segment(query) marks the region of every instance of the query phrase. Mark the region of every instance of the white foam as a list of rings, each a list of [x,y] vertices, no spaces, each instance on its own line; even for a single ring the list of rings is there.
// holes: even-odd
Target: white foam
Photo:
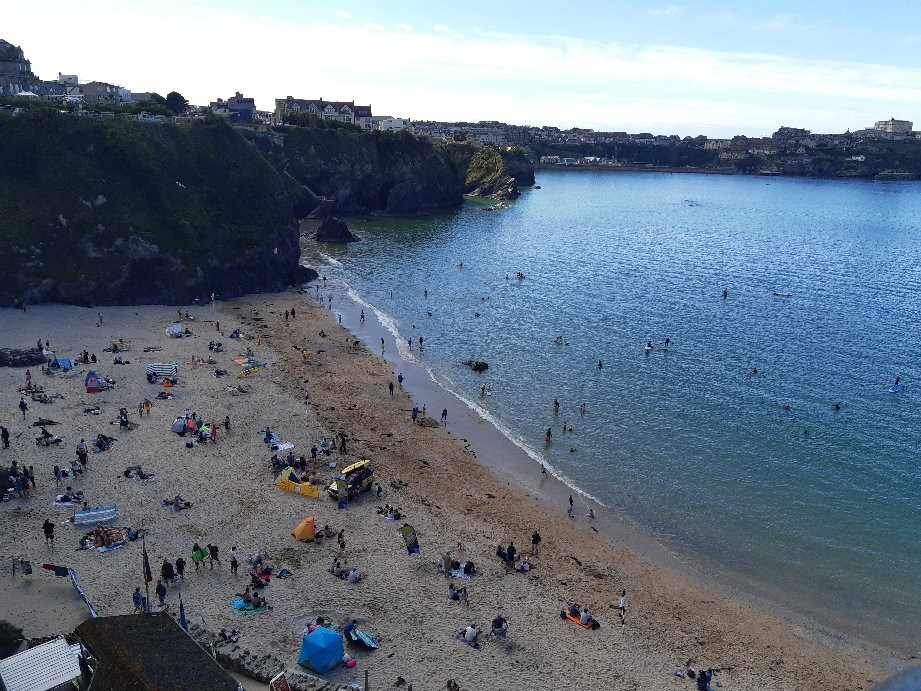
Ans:
[[[328,264],[338,267],[343,267],[342,263],[330,256],[323,253],[319,253],[320,258],[321,258]]]
[[[373,313],[384,328],[394,337],[399,355],[405,362],[418,366],[424,370],[435,384],[456,398],[480,417],[488,422],[501,434],[538,464],[544,466],[549,474],[581,496],[600,505],[605,506],[599,499],[575,485],[573,481],[547,461],[538,450],[529,445],[523,438],[505,425],[477,402],[461,393],[458,386],[446,375],[439,375],[426,363],[418,359],[408,347],[408,342],[401,334],[395,319],[364,299],[350,286],[346,286],[346,292],[350,300]]]

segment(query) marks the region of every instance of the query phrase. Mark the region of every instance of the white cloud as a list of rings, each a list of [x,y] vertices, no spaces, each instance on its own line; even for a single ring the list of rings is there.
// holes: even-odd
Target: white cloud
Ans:
[[[650,15],[658,17],[670,17],[678,15],[682,13],[685,7],[673,4],[670,4],[663,7],[655,7],[650,10]]]
[[[17,3],[4,10],[5,25],[16,27],[16,34],[4,37],[23,46],[37,73],[47,78],[60,72],[119,83],[138,91],[180,91],[196,104],[242,92],[255,97],[259,108],[270,109],[276,96],[322,97],[371,103],[375,112],[423,119],[499,119],[507,122],[716,135],[771,132],[779,124],[807,127],[816,131],[837,131],[864,126],[886,115],[921,121],[921,70],[894,66],[798,59],[776,55],[583,40],[565,36],[531,36],[470,30],[463,36],[446,25],[428,30],[334,21],[297,24],[277,16],[261,22],[229,10],[207,11],[190,7],[179,23],[167,12],[88,1],[78,14],[61,0],[51,0],[31,9]],[[246,36],[247,51],[214,52],[228,36]],[[183,51],[163,51],[156,37],[166,35]],[[108,31],[112,27],[145,25],[144,33]],[[334,61],[305,58],[304,45],[315,55],[335,55]],[[105,42],[80,39],[106,30]]]
[[[402,31],[406,32],[410,32],[414,30],[412,26],[408,24],[403,22],[399,22],[396,26]]]
[[[351,18],[351,14],[347,11],[343,9],[338,9],[335,13],[336,16],[341,19],[349,19]]]

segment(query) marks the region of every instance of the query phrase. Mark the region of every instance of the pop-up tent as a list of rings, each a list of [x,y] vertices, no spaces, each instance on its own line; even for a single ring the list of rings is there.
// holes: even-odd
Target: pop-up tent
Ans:
[[[293,530],[291,534],[298,540],[303,541],[313,541],[316,537],[315,521],[314,517],[309,517],[301,520]]]
[[[85,388],[87,393],[96,393],[100,392],[102,388],[98,377],[95,371],[91,371],[86,375],[85,382]]]
[[[341,634],[324,627],[317,627],[303,638],[302,645],[297,664],[311,668],[318,673],[324,673],[341,660],[343,653],[343,638]]]
[[[73,360],[70,358],[55,358],[50,361],[48,365],[49,369],[60,369],[63,371],[67,371],[73,368],[74,364]]]

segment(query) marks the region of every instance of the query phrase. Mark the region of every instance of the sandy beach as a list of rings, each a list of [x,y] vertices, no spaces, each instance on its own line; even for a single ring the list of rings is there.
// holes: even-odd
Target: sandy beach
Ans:
[[[144,529],[151,567],[157,575],[164,559],[188,561],[184,581],[169,587],[165,606],[176,613],[180,588],[189,618],[215,632],[223,627],[241,630],[240,645],[257,655],[271,654],[295,666],[303,626],[320,614],[340,627],[351,618],[382,643],[379,651],[355,653],[356,668],[337,667],[323,676],[335,685],[359,682],[368,668],[373,688],[390,687],[401,677],[415,689],[440,689],[453,677],[463,689],[552,688],[695,688],[693,680],[675,676],[689,661],[721,670],[715,678],[727,689],[867,689],[891,670],[878,649],[818,633],[688,573],[674,557],[624,530],[601,530],[581,511],[567,518],[560,487],[522,486],[488,467],[514,463],[514,451],[476,441],[452,413],[447,428],[412,425],[410,392],[428,385],[411,377],[391,395],[392,365],[338,324],[332,311],[293,291],[189,308],[191,337],[175,339],[165,333],[176,317],[176,308],[157,306],[91,309],[51,305],[0,311],[6,346],[26,348],[46,339],[58,356],[73,357],[85,349],[100,359],[92,368],[117,380],[112,390],[91,394],[84,391],[85,364],[53,378],[33,369],[32,380],[64,398],[47,405],[32,401],[24,418],[17,407],[25,369],[0,368],[0,423],[11,430],[11,449],[0,451],[0,465],[35,466],[36,487],[28,497],[1,504],[5,538],[0,586],[6,616],[33,637],[73,629],[72,592],[49,572],[10,576],[10,560],[52,561],[76,569],[87,594],[102,615],[132,612],[131,592],[143,584],[139,541],[106,553],[77,549],[82,530],[66,523],[73,510],[51,505],[57,492],[51,468],[70,464],[77,443],[101,433],[118,438],[111,450],[90,456],[87,474],[72,481],[92,506],[118,505],[117,525]],[[379,500],[367,494],[340,512],[330,498],[308,499],[274,487],[269,451],[258,432],[268,426],[309,460],[311,446],[344,432],[349,450],[309,462],[310,470],[325,486],[337,468],[368,457],[384,490]],[[258,551],[271,566],[290,569],[292,578],[274,580],[264,591],[272,610],[242,615],[228,601],[248,583],[245,560]],[[230,416],[231,432],[220,431],[217,443],[190,448],[169,426],[187,408],[215,424]],[[448,580],[436,571],[443,551],[478,565],[475,577],[453,581],[469,590],[470,606],[448,599]],[[511,541],[526,554],[535,529],[543,538],[531,573],[508,572],[494,552]],[[289,531],[306,515],[345,533],[344,551],[331,539],[320,545],[295,541]],[[470,622],[485,630],[499,612],[510,622],[507,642],[489,637],[478,651],[453,638]],[[145,381],[147,362],[180,362],[172,400],[154,399],[163,388]],[[422,553],[409,556],[396,529],[403,525],[375,513],[384,502],[400,507],[418,535]],[[573,601],[588,607],[602,627],[589,631],[560,618],[560,610]],[[221,564],[194,569],[190,553],[194,543],[219,545]],[[248,346],[268,367],[240,380],[233,360]],[[368,576],[352,585],[326,572],[337,555]],[[58,448],[35,445],[39,416],[61,423],[47,428],[64,440]],[[120,366],[102,349],[120,338],[131,345]],[[122,406],[139,426],[128,432],[111,423]],[[175,514],[160,504],[179,493],[193,506]],[[148,481],[124,477],[122,471],[136,464],[156,476]],[[56,524],[54,547],[44,545],[41,526],[47,517]],[[226,556],[234,545],[241,556],[240,576],[232,576]],[[622,588],[627,590],[627,618],[623,625],[615,605]],[[251,338],[237,342],[225,336],[239,326]],[[138,402],[152,400],[152,414],[138,418]],[[211,339],[224,343],[224,353],[208,353]],[[216,364],[192,364],[194,358],[211,355]],[[101,415],[86,415],[83,409],[99,404]],[[43,583],[30,592],[24,579]],[[228,388],[240,385],[248,392],[235,395]],[[285,320],[285,311],[295,308],[297,318]],[[429,401],[429,415],[441,412]]]

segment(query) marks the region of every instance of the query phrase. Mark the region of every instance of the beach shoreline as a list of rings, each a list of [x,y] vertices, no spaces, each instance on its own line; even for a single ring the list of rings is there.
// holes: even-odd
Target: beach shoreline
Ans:
[[[180,385],[173,401],[155,401],[154,416],[142,418],[139,427],[121,437],[113,451],[93,456],[87,477],[79,479],[94,506],[104,502],[118,503],[119,525],[143,525],[148,530],[147,546],[154,572],[163,558],[188,560],[192,542],[219,543],[225,559],[232,544],[245,556],[259,550],[295,577],[275,582],[265,591],[274,609],[263,615],[240,616],[225,601],[243,586],[224,563],[200,573],[189,569],[182,587],[187,613],[212,631],[229,626],[243,630],[246,649],[290,660],[304,625],[319,613],[340,625],[351,616],[382,641],[382,651],[360,656],[357,671],[335,668],[323,677],[334,684],[354,682],[369,667],[374,681],[401,677],[420,688],[441,688],[446,677],[457,678],[463,688],[507,688],[511,683],[545,689],[570,684],[633,689],[637,684],[691,689],[693,682],[673,676],[690,658],[702,665],[722,668],[724,686],[739,689],[864,689],[887,672],[855,650],[840,650],[816,641],[807,633],[735,599],[724,598],[594,532],[586,520],[571,519],[535,494],[540,487],[521,488],[492,473],[471,454],[461,435],[410,424],[405,393],[390,397],[393,367],[338,324],[333,311],[315,304],[310,294],[259,295],[192,309],[194,338],[170,339],[163,332],[176,314],[168,307],[104,308],[105,324],[94,326],[95,309],[38,305],[27,313],[0,312],[8,333],[33,344],[36,338],[51,338],[61,355],[87,348],[100,357],[99,374],[115,372],[116,390],[101,394],[82,393],[82,374],[40,379],[66,397],[48,408],[30,411],[29,420],[17,420],[17,384],[23,371],[0,370],[7,424],[14,434],[14,448],[1,457],[37,464],[39,487],[28,499],[18,499],[1,507],[9,533],[9,551],[34,561],[61,556],[80,572],[81,583],[102,615],[131,612],[130,593],[140,584],[140,548],[136,544],[102,555],[73,549],[74,529],[64,523],[67,511],[57,511],[59,546],[48,548],[41,543],[41,517],[54,511],[50,465],[70,458],[74,442],[93,431],[109,431],[108,417],[158,390],[143,380],[144,361],[180,361]],[[324,497],[316,501],[278,490],[272,483],[267,451],[257,431],[267,425],[294,444],[298,456],[323,436],[346,432],[351,449],[331,457],[339,465],[370,457],[385,493],[377,500],[362,497],[344,512]],[[215,445],[189,449],[168,430],[173,418],[187,406],[218,422],[226,414],[234,420],[232,431]],[[479,575],[463,583],[472,591],[469,609],[446,598],[447,582],[434,568],[444,550],[476,562]],[[485,651],[470,650],[452,640],[454,633],[471,621],[484,626],[500,611],[509,619],[511,644],[490,641]],[[297,543],[288,534],[294,523],[306,514],[346,530],[348,549]],[[496,543],[514,540],[525,553],[532,530],[539,529],[544,538],[535,571],[525,574],[509,573],[495,556]],[[422,555],[406,555],[395,530],[397,526],[374,514],[374,503],[399,504],[419,535]],[[231,360],[244,345],[254,348],[269,367],[245,379],[213,377],[214,367],[232,368]],[[65,448],[35,449],[28,426],[36,413],[59,418]],[[589,606],[603,624],[599,632],[587,632],[559,620],[558,611],[574,600]],[[369,575],[355,586],[325,573],[331,557],[341,555]],[[121,336],[132,343],[131,365],[113,368],[101,345]],[[190,365],[193,355],[208,356],[207,340],[220,337],[227,350],[210,366]],[[139,463],[156,472],[154,481],[125,480],[120,469]],[[158,503],[180,491],[194,507],[175,515]],[[623,587],[628,591],[628,619],[623,626],[615,609],[616,596]],[[332,476],[327,462],[310,462],[310,470],[324,482]],[[230,342],[223,334],[238,326],[253,337],[245,342]],[[81,410],[92,400],[105,408],[102,419],[84,415]],[[250,393],[233,397],[226,386],[244,384]],[[168,589],[167,610],[177,607],[175,587]],[[149,356],[141,352],[141,344],[162,348]],[[414,376],[405,383],[414,393],[421,390]],[[447,431],[456,432],[453,404]],[[297,318],[285,320],[285,310],[297,309]],[[311,404],[306,412],[301,400],[305,389]]]
[[[418,349],[407,354],[405,345],[396,342],[396,325],[381,322],[390,318],[347,285],[343,295],[352,305],[344,304],[338,295],[331,311],[341,316],[340,322],[373,353],[382,335],[393,340],[396,347],[386,350],[381,356],[394,367],[394,375],[415,370],[418,376],[406,378],[415,383],[403,389],[421,407],[427,402],[431,416],[436,417],[444,405],[459,404],[465,415],[459,428],[455,427],[456,415],[451,415],[452,433],[459,434],[470,451],[489,472],[511,483],[528,496],[539,497],[548,512],[565,513],[567,494],[575,493],[581,506],[576,515],[582,522],[586,511],[590,506],[595,514],[590,524],[600,535],[665,568],[676,570],[699,585],[721,591],[723,596],[743,601],[750,606],[770,612],[817,641],[845,650],[866,652],[872,650],[872,655],[882,667],[890,669],[898,658],[913,654],[912,641],[887,634],[879,628],[823,609],[818,604],[765,581],[755,581],[745,574],[713,561],[683,544],[656,534],[652,529],[599,500],[545,460],[532,448],[487,411],[453,389],[416,356]],[[368,309],[365,322],[360,321],[359,312]],[[540,472],[545,465],[548,471],[543,477]]]

